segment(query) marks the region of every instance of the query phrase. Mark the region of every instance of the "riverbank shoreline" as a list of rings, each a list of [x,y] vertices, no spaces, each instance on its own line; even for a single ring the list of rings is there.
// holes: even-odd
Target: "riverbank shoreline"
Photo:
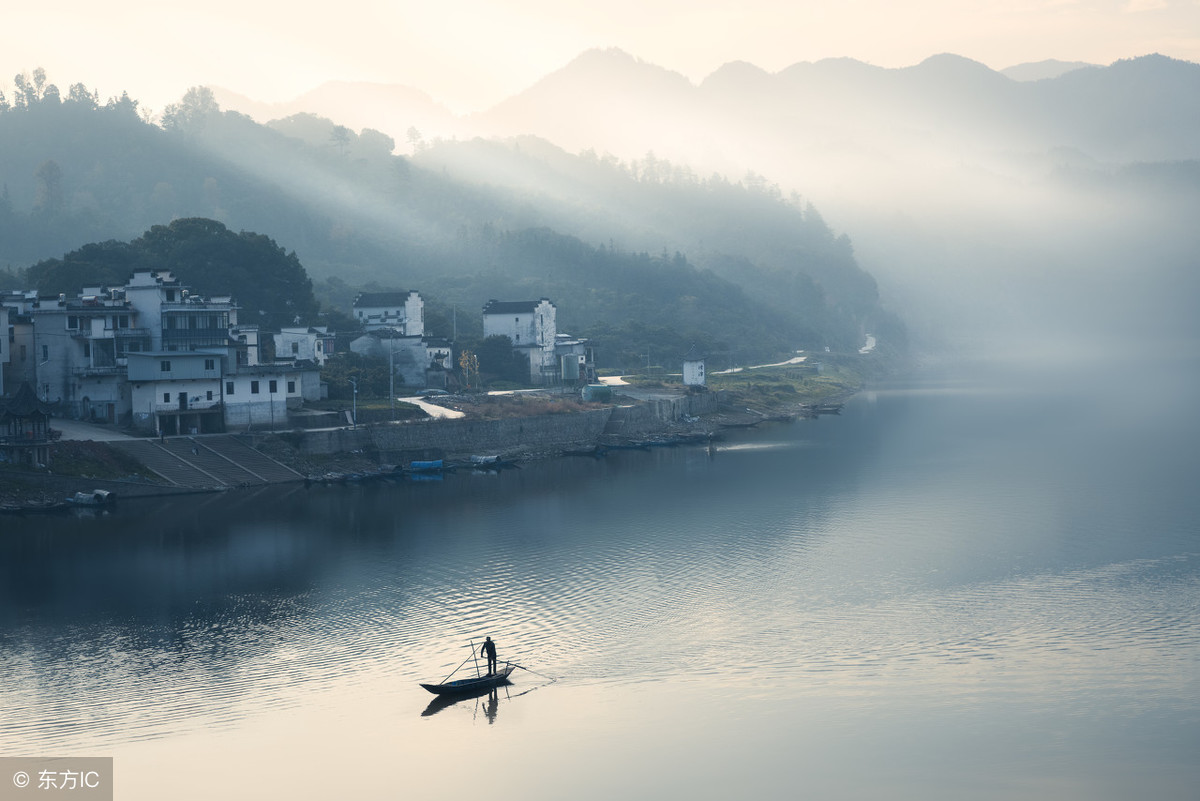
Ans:
[[[674,387],[629,388],[630,395],[618,394],[612,404],[597,404],[598,409],[488,420],[481,417],[402,424],[375,423],[321,432],[280,431],[254,433],[253,448],[297,472],[296,481],[318,481],[393,472],[417,459],[445,459],[447,463],[469,464],[472,456],[495,457],[509,465],[581,454],[600,455],[609,450],[708,442],[734,431],[772,422],[785,422],[834,411],[859,390],[856,384],[814,402],[812,398],[798,396],[787,399],[742,391],[690,392]],[[33,514],[92,508],[75,506],[67,500],[76,494],[102,488],[118,498],[153,497],[221,491],[230,487],[172,485],[155,480],[147,471],[102,477],[106,464],[81,475],[55,474],[53,462],[49,471],[0,467],[0,513]],[[114,447],[108,442],[84,441],[93,453]],[[602,421],[595,414],[607,409]],[[470,403],[456,405],[470,410]],[[593,419],[579,426],[589,414]]]

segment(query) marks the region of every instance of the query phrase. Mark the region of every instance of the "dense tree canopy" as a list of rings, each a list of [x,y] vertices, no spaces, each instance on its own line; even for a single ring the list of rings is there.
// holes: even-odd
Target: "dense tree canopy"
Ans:
[[[182,282],[204,295],[232,295],[241,308],[241,320],[275,328],[300,323],[316,323],[318,308],[309,277],[294,252],[288,253],[265,235],[247,232],[235,233],[212,219],[186,218],[152,228],[130,244],[113,241],[86,245],[58,259],[45,260],[29,268],[27,276],[41,294],[74,293],[86,285],[122,286],[135,270],[169,270]]]

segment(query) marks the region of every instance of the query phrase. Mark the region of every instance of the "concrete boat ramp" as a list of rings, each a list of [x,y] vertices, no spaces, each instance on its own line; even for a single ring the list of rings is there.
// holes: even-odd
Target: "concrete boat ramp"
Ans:
[[[164,440],[138,439],[113,440],[108,443],[133,456],[171,486],[195,488],[221,488],[258,485],[305,480],[303,475],[247,445],[233,435],[206,435],[191,437],[171,437]]]

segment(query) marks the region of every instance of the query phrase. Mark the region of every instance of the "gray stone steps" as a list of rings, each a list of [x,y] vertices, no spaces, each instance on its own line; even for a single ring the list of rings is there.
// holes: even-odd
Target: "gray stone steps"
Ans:
[[[235,462],[225,458],[206,445],[208,438],[181,437],[167,439],[165,447],[178,458],[212,478],[214,484],[226,486],[240,486],[252,484],[264,484],[268,482]]]
[[[226,487],[256,485],[304,480],[302,475],[229,435],[215,435],[196,437],[171,437],[164,440],[131,440],[111,443],[132,455],[168,483],[182,487]]]
[[[222,486],[220,482],[177,456],[157,441],[149,440],[129,440],[125,441],[115,441],[110,444],[128,453],[169,484],[182,487],[205,487]]]
[[[304,480],[303,475],[253,448],[238,436],[226,435],[199,438],[211,449],[256,475],[263,481],[269,483],[278,483]]]

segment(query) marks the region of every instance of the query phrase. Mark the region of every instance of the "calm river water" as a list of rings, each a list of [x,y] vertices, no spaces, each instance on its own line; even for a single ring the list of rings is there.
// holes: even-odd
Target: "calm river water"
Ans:
[[[1195,362],[1154,380],[1105,374],[1105,385],[996,371],[877,387],[854,398],[841,415],[736,433],[714,446],[616,452],[603,459],[566,458],[489,475],[457,474],[438,481],[262,490],[121,504],[104,518],[0,519],[0,754],[113,756],[119,799],[813,798],[830,799],[1196,799],[1200,780],[1200,430]],[[527,670],[495,695],[439,707],[417,682],[443,679],[487,634]]]

